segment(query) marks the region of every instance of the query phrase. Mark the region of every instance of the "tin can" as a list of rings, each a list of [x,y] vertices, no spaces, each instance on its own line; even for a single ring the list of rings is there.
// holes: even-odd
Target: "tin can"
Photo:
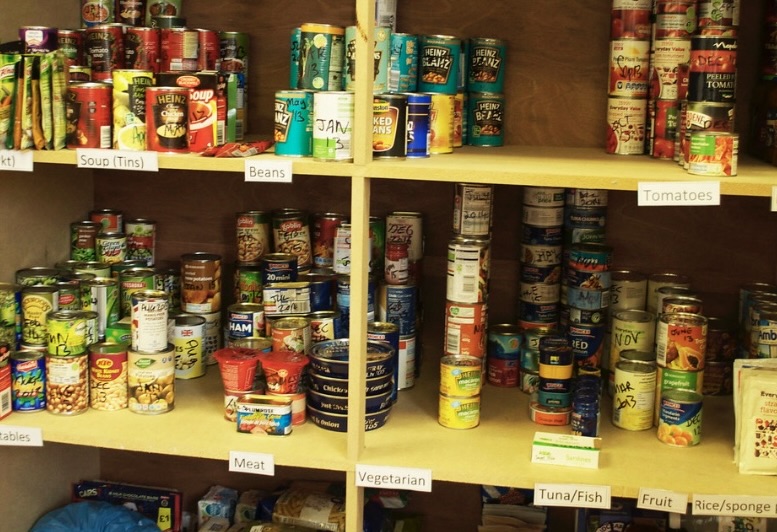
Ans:
[[[336,271],[335,257],[336,251],[336,236],[339,229],[348,222],[348,216],[344,214],[331,212],[325,213],[317,213],[313,216],[312,239],[312,246],[313,252],[312,265],[317,268],[331,268],[334,266]],[[350,258],[350,234],[349,232],[347,246],[347,257]],[[342,246],[346,242],[340,242]]]
[[[156,222],[148,219],[138,218],[137,219],[127,220],[125,226],[127,237],[127,260],[138,260],[142,261],[148,266],[153,266],[155,261],[156,233]]]
[[[101,227],[99,223],[84,220],[82,221],[71,223],[70,228],[70,259],[78,261],[92,261],[96,260],[96,237]]]
[[[47,318],[50,313],[58,311],[58,289],[53,286],[24,286],[21,291],[21,345],[45,347],[48,341],[48,333]]]
[[[470,93],[468,109],[468,144],[475,146],[502,146],[504,142],[504,95],[495,93]]]
[[[96,279],[85,281],[81,283],[81,298],[83,311],[93,311],[98,313],[98,335],[101,341],[105,338],[105,331],[107,326],[116,323],[120,318],[120,303],[118,282],[114,279],[106,278],[96,278]]]
[[[186,27],[186,18],[172,15],[159,15],[151,17],[150,27],[162,29],[165,28],[182,28]]]
[[[95,240],[98,260],[102,263],[107,264],[112,264],[122,262],[126,259],[127,245],[126,235],[123,233],[111,233],[99,232]]]
[[[681,64],[689,63],[690,57],[690,40],[686,38],[668,38],[655,41],[650,59],[649,75],[650,85],[650,99],[678,100],[678,73]]]
[[[131,346],[132,350],[153,353],[162,351],[168,348],[168,324],[169,304],[167,295],[164,291],[148,290],[142,290],[131,294],[131,325],[132,341]]]
[[[458,429],[469,429],[477,427],[480,422],[480,396],[478,395],[471,397],[449,397],[440,393],[439,400],[439,405],[438,422],[443,426],[447,428]]]
[[[387,90],[393,92],[413,92],[417,90],[418,78],[418,65],[419,43],[418,36],[405,33],[392,33],[390,39],[388,82]]]
[[[661,393],[659,418],[657,436],[659,440],[670,445],[681,447],[686,447],[696,445],[701,442],[702,421],[703,417],[702,404],[702,396],[697,392],[690,390],[668,390]]]
[[[167,87],[147,87],[146,93],[147,147],[149,151],[185,153],[189,152],[188,141],[189,88]]]
[[[621,0],[613,0],[611,8],[611,26],[610,39],[621,39],[628,38],[645,40],[651,38],[651,26],[652,0],[627,1]]]
[[[102,226],[102,232],[123,232],[123,213],[119,210],[108,208],[90,211],[89,218],[91,221],[100,223]]]
[[[49,286],[54,285],[61,280],[65,272],[59,268],[37,267],[20,269],[15,272],[15,282],[23,287],[40,285]]]
[[[140,151],[147,149],[147,103],[146,92],[154,82],[152,70],[133,70],[117,69],[112,72],[113,84],[113,149]]]
[[[564,207],[537,207],[528,205],[524,205],[522,209],[522,223],[526,225],[543,228],[558,228],[563,225],[564,217]]]
[[[131,412],[141,414],[161,414],[173,410],[175,402],[175,352],[173,347],[169,345],[163,351],[151,353],[132,350],[128,350],[128,407]]]
[[[261,264],[257,262],[255,263],[243,263],[236,266],[234,280],[234,295],[236,303],[250,303],[261,304],[263,295],[262,280],[262,271]]]
[[[470,92],[502,93],[504,84],[506,53],[506,44],[503,40],[492,38],[471,38],[469,44],[467,70],[467,87]]]
[[[295,209],[280,209],[272,212],[272,220],[274,248],[276,253],[291,254],[297,256],[297,271],[308,271],[313,265],[309,222],[307,212]]]
[[[71,65],[68,69],[68,82],[71,84],[89,82],[91,82],[92,78],[91,73],[91,68],[87,66],[75,65]]]
[[[391,28],[380,25],[375,25],[373,34],[374,41],[373,93],[382,93],[388,91],[389,66],[391,50]],[[358,31],[357,26],[347,26],[344,32],[344,90],[355,91],[355,80],[358,67],[356,63],[356,43]],[[365,73],[369,69],[363,69]]]
[[[237,261],[247,263],[260,261],[264,255],[272,251],[271,216],[269,212],[263,211],[245,211],[236,214]]]
[[[558,303],[560,296],[560,283],[530,282],[521,282],[519,288],[519,297],[521,301],[536,305]]]
[[[199,57],[199,33],[197,30],[178,27],[160,29],[159,72],[178,71],[196,71],[198,67]]]
[[[716,177],[724,177],[735,176],[737,172],[737,167],[739,144],[739,138],[737,134],[720,132],[692,131],[689,149],[689,165],[688,170],[689,174]]]
[[[112,70],[123,69],[125,58],[123,24],[108,23],[86,27],[85,48],[89,65],[91,69],[93,81],[110,81]]]
[[[310,306],[312,312],[327,311],[334,309],[335,274],[330,270],[324,268],[320,270],[314,270],[303,275],[303,281],[309,284],[310,292]]]
[[[644,153],[645,149],[647,114],[647,100],[639,98],[632,98],[608,97],[607,118],[606,152],[611,154],[626,155],[640,155]]]
[[[647,283],[646,300],[645,309],[650,312],[656,314],[658,310],[658,290],[665,286],[690,287],[690,281],[687,275],[671,272],[661,272],[648,275]]]
[[[710,26],[718,26],[735,27],[739,25],[740,15],[740,0],[734,0],[716,1],[710,0],[698,0],[698,24],[700,29]]]
[[[483,359],[486,355],[487,323],[487,303],[462,303],[446,301],[446,307],[444,333],[445,342],[444,353],[450,355],[469,355]]]
[[[282,156],[305,157],[312,155],[313,131],[313,120],[314,116],[313,103],[314,97],[312,92],[300,90],[285,90],[276,92],[274,106],[274,129],[275,153]]]
[[[446,296],[449,301],[468,303],[478,303],[486,301],[488,297],[488,285],[490,274],[490,240],[459,237],[455,237],[448,243]]]
[[[146,2],[145,15],[145,26],[152,26],[153,17],[165,16],[172,17],[180,17],[181,14],[182,0],[147,0]]]
[[[115,22],[127,25],[129,30],[133,27],[141,27],[144,25],[145,17],[145,0],[117,0],[115,7]]]
[[[120,272],[119,279],[120,317],[127,317],[131,316],[132,308],[132,296],[137,292],[155,289],[155,273],[153,269],[142,267],[133,267]]]
[[[604,356],[604,348],[606,332],[606,328],[603,323],[598,324],[570,323],[567,329],[567,335],[572,351],[575,364],[579,366],[591,365],[600,367]]]
[[[688,39],[696,32],[697,20],[695,0],[657,0],[654,5],[654,17],[655,21],[654,36],[655,39],[664,39],[668,38],[679,39]]]
[[[271,397],[276,397],[282,399],[287,399],[291,401],[291,422],[292,426],[296,426],[304,424],[307,418],[306,409],[307,411],[307,394],[305,390],[294,393],[286,394],[268,391],[267,395]]]
[[[403,390],[408,389],[413,387],[415,383],[415,378],[420,365],[418,360],[416,334],[400,336],[398,354],[396,361],[397,367],[395,374],[397,378],[397,390]]]
[[[453,231],[458,235],[464,236],[483,237],[490,234],[493,215],[493,209],[494,189],[493,185],[480,184],[456,183],[454,187],[454,198]]]
[[[458,89],[459,81],[459,73],[461,69],[461,39],[452,36],[440,35],[421,35],[419,39],[419,69],[418,90],[422,92],[431,92],[455,95]]]
[[[661,398],[664,392],[672,390],[692,390],[701,395],[704,388],[704,370],[693,371],[679,370],[657,366],[657,374],[656,397],[654,417],[654,424],[659,425],[660,405]]]
[[[220,310],[212,313],[200,314],[206,321],[203,332],[203,359],[206,365],[215,365],[217,362],[212,354],[222,346],[222,319]]]
[[[444,154],[453,152],[454,125],[455,95],[451,94],[437,93],[431,94],[430,117],[429,121],[430,137],[429,145],[430,149],[430,154]]]
[[[734,102],[736,98],[736,71],[737,39],[733,37],[727,37],[704,35],[693,35],[691,40],[688,100],[696,102]]]
[[[262,276],[262,285],[281,282],[293,282],[297,280],[298,275],[297,256],[290,253],[270,253],[263,256],[261,260]]]
[[[570,424],[572,411],[572,407],[557,407],[545,406],[533,399],[529,405],[529,416],[532,422],[540,425],[549,426],[562,426]],[[536,394],[532,394],[533,398]]]
[[[86,28],[103,24],[111,23],[115,21],[115,5],[113,0],[82,0],[80,12],[81,20],[81,27]]]
[[[219,33],[213,30],[197,28],[198,38],[198,63],[197,70],[202,71],[219,71],[221,67],[221,47]]]
[[[66,111],[67,126],[66,144],[68,148],[111,148],[111,131],[112,125],[111,114],[112,90],[110,85],[98,83],[72,83],[68,85],[65,105]]]
[[[84,354],[69,356],[59,356],[45,355],[46,377],[46,409],[49,413],[64,415],[75,415],[85,412],[89,405],[88,378],[88,355]]]
[[[326,92],[316,92],[313,96],[313,116],[312,153],[315,160],[341,162],[349,162],[353,160],[352,134],[352,127],[354,108],[354,93],[345,91],[330,91]]]
[[[99,343],[90,346],[88,358],[89,366],[89,377],[90,407],[96,410],[113,411],[127,408],[128,404],[127,375],[127,344],[109,343]]]
[[[443,356],[440,360],[440,393],[448,397],[462,398],[479,396],[482,388],[482,360],[476,357],[460,355]]]
[[[291,434],[293,425],[292,418],[292,399],[288,397],[252,394],[246,394],[239,397],[236,404],[236,415],[237,431],[242,433],[263,434],[280,436]]]
[[[456,148],[462,147],[465,142],[464,140],[466,136],[466,127],[465,123],[469,122],[464,118],[468,116],[468,103],[469,98],[467,93],[460,91],[454,96],[454,122],[453,147]]]
[[[656,364],[621,360],[615,366],[612,422],[617,427],[627,430],[637,431],[650,429],[653,425],[654,407],[656,392]]]
[[[605,244],[593,243],[577,243],[570,246],[569,254],[568,267],[579,271],[602,272],[608,271],[612,262],[613,248]]]
[[[735,107],[733,103],[688,102],[686,110],[684,135],[686,143],[684,147],[685,151],[683,154],[685,158],[684,162],[689,163],[691,134],[696,131],[731,133],[734,129],[735,119]]]
[[[396,401],[397,397],[397,392],[401,389],[413,387],[415,380],[414,372],[416,368],[415,359],[415,345],[412,345],[412,351],[408,353],[408,346],[407,337],[401,339],[398,324],[382,321],[370,321],[368,325],[367,339],[370,341],[383,342],[391,346],[393,353],[392,361],[393,367],[392,401]],[[408,360],[408,354],[412,354],[412,359]],[[407,363],[412,361],[412,365]]]
[[[311,343],[317,343],[323,341],[332,340],[342,338],[342,325],[340,322],[340,312],[333,310],[319,310],[311,313],[306,317],[310,320],[311,334]]]
[[[407,126],[407,157],[429,157],[431,143],[430,112],[432,104],[432,95],[428,94],[421,94],[409,93],[407,96],[408,107]]]
[[[59,310],[57,311],[49,312],[46,319],[46,324],[48,337],[47,348],[47,354],[55,356],[66,356],[79,355],[85,353],[87,349],[86,338],[86,321],[82,311],[78,311]]]
[[[610,41],[609,70],[609,96],[636,99],[647,98],[648,92],[649,54],[650,40],[619,39]]]
[[[21,340],[21,328],[22,324],[21,317],[21,285],[10,283],[0,283],[0,343],[12,346],[17,346]]]
[[[196,315],[177,314],[170,316],[169,338],[174,348],[175,356],[175,378],[190,379],[203,376],[207,370],[203,357],[203,335],[206,321],[204,317]]]
[[[222,280],[221,257],[220,255],[203,252],[197,252],[181,255],[181,307],[183,311],[199,314],[205,314],[218,311],[221,307],[221,286]]]
[[[652,351],[654,346],[655,328],[655,315],[649,312],[637,309],[619,310],[613,313],[612,318],[611,331],[612,329],[609,356],[609,370],[614,372],[622,351],[629,350]]]
[[[407,114],[408,108],[407,96],[402,94],[376,94],[373,98],[373,156],[377,158],[404,158],[407,154],[407,124],[408,118]]]
[[[386,216],[386,243],[403,243],[408,245],[408,259],[410,264],[420,261],[423,257],[424,236],[423,229],[423,216],[420,212],[404,211],[395,211]]]
[[[670,313],[681,312],[693,314],[703,314],[703,302],[699,297],[691,296],[675,295],[677,296],[670,296],[663,299],[661,313]]]
[[[679,118],[679,102],[676,100],[650,100],[649,105],[649,143],[648,152],[652,157],[662,159],[673,159],[675,152],[675,139],[677,135],[678,122]]]
[[[310,287],[308,282],[286,282],[284,283],[271,283],[263,287],[263,307],[266,316],[306,314],[311,312]]]
[[[45,390],[46,380],[44,352],[26,349],[28,350],[12,351],[10,355],[11,399],[11,407],[14,412],[34,412],[44,410],[46,406],[46,395]]]
[[[521,267],[522,271],[528,267],[546,268],[550,267],[552,268],[560,265],[562,261],[562,245],[532,244],[521,244],[520,249]],[[554,282],[558,282],[560,278],[560,271],[559,276]]]
[[[519,325],[525,328],[557,327],[559,320],[559,303],[543,304],[538,305],[522,301],[518,301],[518,315]]]
[[[563,207],[565,204],[565,189],[561,188],[543,187],[533,187],[524,187],[522,198],[522,204],[537,207]]]
[[[249,51],[250,47],[249,36],[246,32],[228,31],[219,31],[221,63],[221,70],[226,72],[243,73],[248,74],[249,66]]]
[[[58,49],[65,55],[65,62],[68,67],[76,65],[86,65],[85,44],[85,31],[82,29],[58,29],[57,36]]]
[[[607,207],[608,203],[608,191],[605,189],[568,188],[560,190],[565,190],[564,197],[564,204],[571,207],[588,208],[594,209]]]
[[[279,319],[273,322],[272,333],[273,351],[291,351],[296,353],[309,354],[311,345],[311,327],[310,322],[307,318],[291,317]]]
[[[149,70],[156,74],[160,72],[160,30],[157,28],[152,28],[140,26],[132,26],[127,28],[124,39],[125,49],[125,66],[129,69]]]
[[[707,321],[705,317],[693,314],[681,313],[663,314],[659,317],[656,329],[656,346],[657,362],[659,366],[675,369],[690,370],[702,370],[704,366],[706,347]]]
[[[264,313],[263,305],[251,303],[240,303],[231,305],[227,308],[227,323],[229,336],[233,338],[252,337],[263,337],[265,332]]]
[[[299,68],[302,44],[301,37],[301,29],[298,27],[291,29],[290,40],[289,81],[289,89],[294,90],[299,89]]]
[[[751,357],[760,358],[777,358],[777,306],[769,306],[756,304],[753,308],[752,314],[754,322],[751,331],[751,340],[749,352]]]
[[[531,264],[521,263],[520,272],[520,282],[530,284],[537,284],[558,285],[561,274],[561,265],[537,266]]]
[[[378,288],[377,307],[377,319],[380,321],[393,323],[397,325],[401,336],[415,335],[416,328],[417,289],[415,285],[399,285],[379,284]]]
[[[343,60],[345,53],[345,28],[326,24],[310,23],[304,23],[300,25],[301,37],[301,45],[297,87],[303,89],[329,91],[339,91],[343,89]]]

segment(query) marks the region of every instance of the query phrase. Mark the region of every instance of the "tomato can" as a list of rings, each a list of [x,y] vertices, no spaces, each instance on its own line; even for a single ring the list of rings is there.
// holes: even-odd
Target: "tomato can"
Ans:
[[[111,147],[111,132],[112,124],[111,115],[112,89],[110,85],[99,83],[70,83],[68,87],[65,105],[67,124],[66,144],[68,148],[101,148],[105,149]]]
[[[419,69],[418,90],[422,92],[431,92],[455,95],[458,89],[461,66],[461,39],[452,36],[442,35],[421,35],[419,39]]]
[[[342,213],[327,212],[313,214],[312,233],[313,267],[318,268],[332,268],[335,263],[335,237],[338,228],[348,221],[348,216]]]
[[[128,408],[131,412],[141,414],[160,414],[172,411],[175,404],[175,352],[173,346],[169,345],[164,350],[151,353],[132,350],[128,350]]]
[[[668,390],[661,393],[660,406],[657,434],[658,439],[664,443],[679,447],[686,447],[699,444],[701,440],[703,412],[703,403],[701,394],[691,390]]]
[[[490,239],[465,238],[460,236],[453,239],[448,243],[446,296],[449,301],[469,303],[480,303],[486,301],[488,297],[488,285],[490,274]]]
[[[656,330],[656,346],[657,362],[659,366],[684,370],[702,370],[704,367],[706,348],[707,318],[699,315],[684,313],[674,313],[670,314],[663,314],[659,317]]]
[[[407,135],[408,107],[407,96],[403,94],[376,94],[373,98],[373,137],[372,141],[373,157],[380,158],[404,158],[407,154]]]
[[[430,137],[429,146],[430,154],[444,154],[453,152],[454,122],[455,98],[455,94],[431,93],[430,117],[429,121]]]
[[[653,1],[649,0],[613,0],[611,8],[611,26],[610,39],[623,39],[627,38],[647,40],[651,38],[651,13]]]
[[[197,252],[181,255],[181,309],[186,312],[201,314],[215,313],[221,309],[221,292],[222,278],[221,255],[203,252]]]
[[[320,161],[337,162],[349,162],[353,160],[352,134],[352,125],[354,114],[354,93],[345,91],[314,92],[312,147],[313,158]]]
[[[657,0],[654,4],[654,39],[660,39],[669,38],[688,39],[696,32],[697,22],[696,0]]]
[[[125,66],[129,69],[149,70],[156,74],[160,71],[159,56],[160,58],[160,33],[158,28],[152,28],[140,26],[131,26],[126,28],[124,40],[125,46]]]
[[[740,0],[698,0],[698,24],[700,29],[711,26],[716,26],[735,27],[739,26],[740,14]]]
[[[86,65],[85,44],[85,30],[81,29],[58,29],[57,36],[58,49],[61,50],[65,57],[65,61],[68,67],[76,65]]]
[[[373,32],[374,40],[373,93],[383,93],[388,91],[389,66],[391,50],[391,30],[388,26],[376,25]],[[355,90],[356,72],[360,69],[356,63],[356,43],[358,31],[357,26],[347,26],[344,32],[344,89],[351,91]],[[361,70],[367,72],[368,68]]]
[[[297,257],[297,270],[301,272],[309,270],[313,264],[311,244],[311,236],[308,212],[296,209],[280,209],[272,212],[273,241],[275,253],[291,254]],[[269,278],[264,281],[269,282]]]
[[[27,349],[18,351],[12,351],[10,355],[11,399],[11,407],[14,412],[34,412],[44,410],[46,406],[46,395],[45,391],[46,379],[44,352]]]
[[[115,22],[115,4],[113,0],[82,0],[80,12],[81,18],[81,24],[83,28],[87,28],[98,25]]]
[[[473,38],[469,40],[467,67],[467,87],[470,92],[503,93],[506,65],[506,42],[500,39],[490,38]]]
[[[146,92],[147,149],[151,151],[185,153],[189,151],[188,139],[189,95],[189,89],[176,87],[147,87]]]
[[[301,45],[297,86],[301,89],[332,91],[339,91],[344,88],[343,79],[343,62],[345,54],[345,28],[328,24],[304,23],[300,26],[301,36]]]
[[[113,149],[140,151],[147,149],[147,99],[146,95],[147,91],[154,83],[154,73],[150,70],[137,70],[117,69],[112,72],[113,86]]]
[[[453,231],[458,235],[465,236],[482,237],[490,234],[493,215],[494,185],[481,184],[456,183],[454,187],[454,198]]]
[[[679,102],[676,100],[649,100],[649,145],[648,152],[652,157],[660,159],[673,159],[675,154],[675,140],[677,135],[677,131],[679,116]]]
[[[407,157],[428,157],[430,154],[431,133],[430,124],[430,111],[432,103],[432,94],[407,93],[408,107],[407,132]]]
[[[650,40],[619,39],[610,41],[609,68],[609,96],[632,98],[646,98],[648,94],[648,81]]]
[[[198,65],[197,70],[202,71],[214,70],[219,72],[221,65],[221,49],[219,33],[213,30],[199,28],[195,30],[198,32]]]
[[[160,352],[168,348],[168,325],[169,303],[167,294],[163,291],[151,290],[142,290],[131,294],[131,348],[136,351],[142,351],[152,353]]]
[[[88,377],[88,355],[86,353],[72,356],[61,356],[45,355],[46,375],[46,410],[51,413],[62,415],[75,415],[85,412],[89,406]]]
[[[128,404],[127,375],[127,344],[107,343],[92,344],[89,348],[89,375],[90,407],[96,410],[109,411],[114,411],[127,408]]]
[[[392,32],[390,39],[390,54],[388,80],[388,91],[395,92],[413,92],[417,90],[418,78],[418,66],[419,40],[417,35]]]
[[[644,153],[645,148],[648,100],[641,98],[632,98],[608,97],[606,143],[606,152],[611,154],[626,155],[640,155]]]
[[[312,91],[298,90],[283,90],[275,93],[274,110],[274,129],[275,151],[276,155],[295,157],[306,157],[312,155],[313,129],[313,101],[314,97]]]
[[[160,28],[160,35],[159,71],[163,72],[172,71],[196,71],[198,66],[199,56],[199,31],[185,28]]]
[[[295,317],[284,317],[273,322],[272,329],[272,333],[273,351],[291,351],[297,353],[309,354],[312,345],[311,338],[311,327],[310,322],[307,318]]]
[[[724,37],[712,35],[695,35],[691,39],[690,62],[688,100],[695,102],[734,102],[736,98],[736,77],[737,39],[733,37]]]
[[[50,313],[58,311],[58,289],[54,286],[24,286],[21,291],[21,345],[32,346],[40,348],[47,346],[48,336],[47,318]]]
[[[470,93],[468,109],[468,144],[475,146],[502,146],[504,142],[504,95],[495,93]]]
[[[688,173],[692,174],[715,177],[728,177],[737,175],[737,168],[739,144],[739,137],[735,133],[700,131],[692,131],[690,137]]]
[[[438,421],[443,427],[455,429],[469,429],[477,427],[480,422],[480,413],[481,401],[479,395],[468,397],[450,397],[441,393],[439,396],[439,402]]]
[[[180,313],[169,316],[169,337],[175,352],[175,378],[186,379],[197,378],[203,376],[207,370],[203,357],[203,337],[206,320],[203,316]]]
[[[615,426],[627,430],[638,431],[653,428],[654,407],[656,392],[656,367],[654,363],[621,360],[615,365],[612,421]]]
[[[446,301],[446,307],[444,333],[445,342],[444,353],[448,355],[465,355],[474,356],[482,359],[486,356],[487,322],[487,303],[462,303]]]
[[[650,99],[678,100],[678,77],[681,64],[689,63],[691,43],[689,39],[672,38],[656,40],[650,58]]]
[[[92,70],[92,81],[111,81],[111,74],[113,70],[124,68],[125,62],[124,39],[124,26],[120,24],[109,23],[87,27],[85,39],[85,48],[89,65]]]

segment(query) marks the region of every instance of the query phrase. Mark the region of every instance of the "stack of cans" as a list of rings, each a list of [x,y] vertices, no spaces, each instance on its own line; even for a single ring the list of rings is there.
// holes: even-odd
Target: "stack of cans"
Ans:
[[[533,393],[530,405],[530,417],[536,423],[546,425],[568,425],[571,418],[574,362],[572,349],[566,337],[560,334],[551,334],[541,338],[539,342],[539,379],[537,391]]]
[[[761,282],[752,282],[742,285],[739,290],[738,345],[737,358],[757,358],[759,338],[757,327],[759,310],[764,309],[772,305],[777,305],[777,286],[771,283]]]

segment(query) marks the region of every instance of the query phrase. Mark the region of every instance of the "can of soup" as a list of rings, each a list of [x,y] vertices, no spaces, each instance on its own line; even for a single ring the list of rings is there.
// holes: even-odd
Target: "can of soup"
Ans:
[[[112,147],[112,90],[111,85],[102,83],[70,83],[68,86],[65,105],[67,124],[66,144],[69,149],[84,148],[94,148],[107,149]]]

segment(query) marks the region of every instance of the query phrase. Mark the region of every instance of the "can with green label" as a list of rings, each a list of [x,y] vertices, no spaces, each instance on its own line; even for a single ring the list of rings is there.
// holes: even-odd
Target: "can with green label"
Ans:
[[[468,109],[468,143],[473,146],[502,146],[504,142],[504,95],[499,93],[470,93]]]
[[[84,313],[80,311],[59,310],[48,314],[46,323],[48,334],[47,349],[50,356],[66,356],[79,355],[85,353],[87,348],[86,339],[86,332],[87,328]]]
[[[304,89],[330,91],[340,91],[343,87],[343,67],[345,32],[345,28],[328,24],[306,23],[300,26],[301,37],[297,88]]]

